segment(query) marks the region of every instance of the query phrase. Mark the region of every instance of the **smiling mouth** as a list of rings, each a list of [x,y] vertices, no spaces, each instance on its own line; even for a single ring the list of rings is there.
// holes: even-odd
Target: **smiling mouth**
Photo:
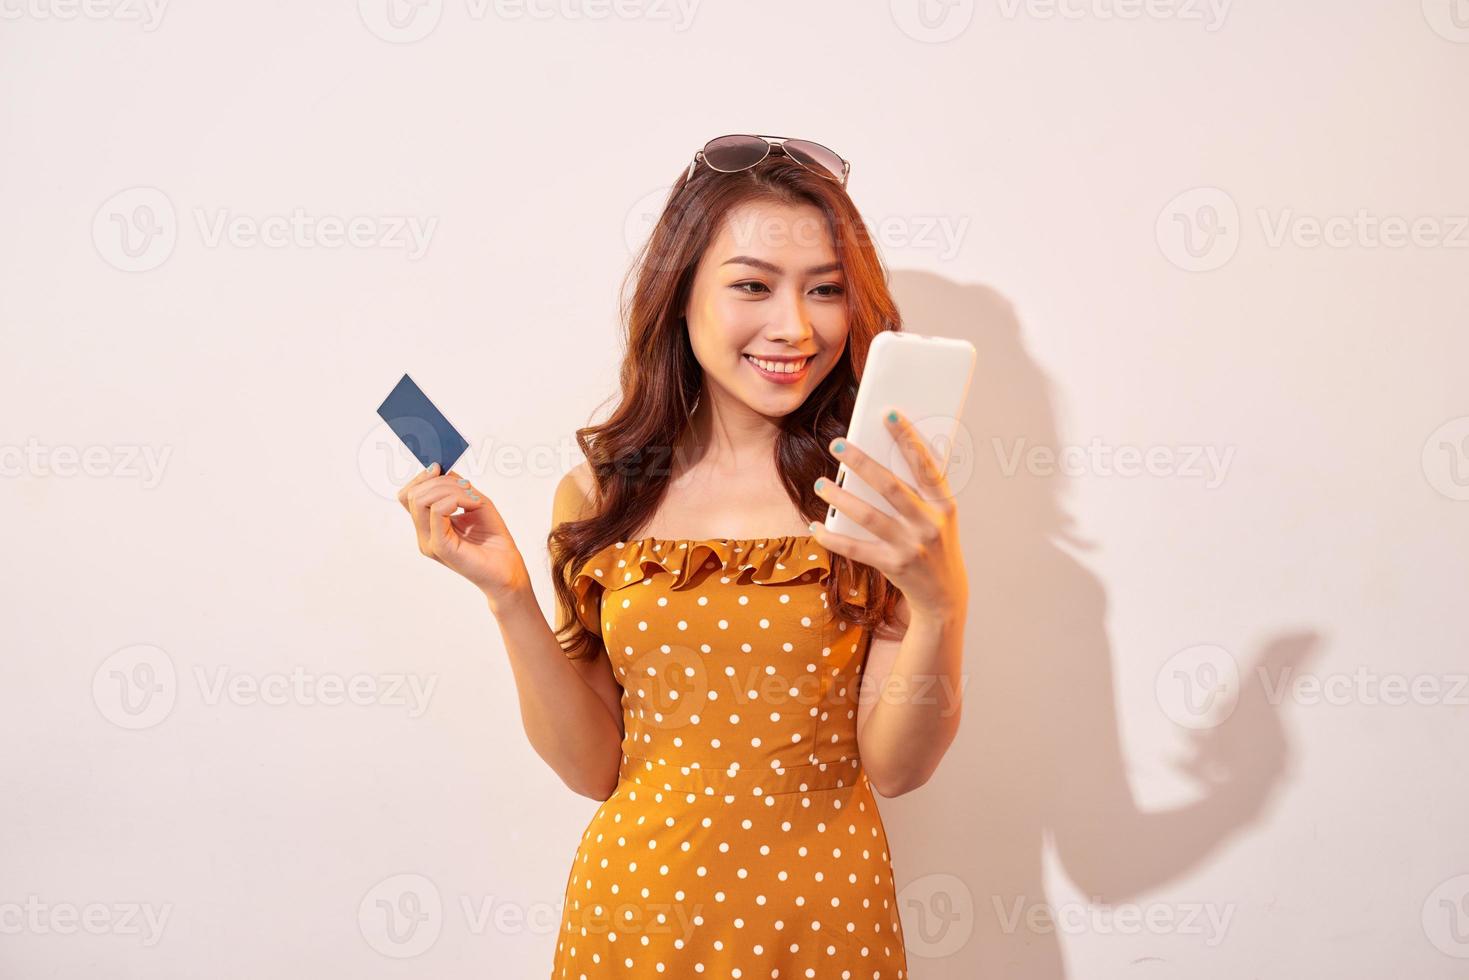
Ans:
[[[758,358],[748,354],[742,355],[757,367],[769,373],[778,374],[789,374],[796,375],[801,373],[812,359],[811,355],[795,361],[775,361]]]

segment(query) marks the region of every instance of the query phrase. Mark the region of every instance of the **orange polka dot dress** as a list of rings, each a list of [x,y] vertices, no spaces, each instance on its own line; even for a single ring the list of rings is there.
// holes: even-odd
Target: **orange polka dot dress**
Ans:
[[[908,972],[888,840],[857,748],[857,693],[869,643],[867,631],[832,616],[824,594],[833,556],[809,534],[759,539],[643,539],[612,544],[589,558],[571,579],[577,615],[587,628],[602,635],[621,693],[625,734],[618,787],[596,812],[583,834],[568,879],[551,980],[606,980],[610,978],[822,978],[826,980],[903,980]],[[846,593],[861,606],[867,598],[860,578]]]

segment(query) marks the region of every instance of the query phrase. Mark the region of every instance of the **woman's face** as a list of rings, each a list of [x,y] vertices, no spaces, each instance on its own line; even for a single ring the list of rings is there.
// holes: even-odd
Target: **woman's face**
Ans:
[[[749,203],[733,209],[703,255],[695,274],[685,314],[693,351],[704,371],[706,392],[724,392],[762,415],[778,417],[797,409],[826,376],[840,357],[849,331],[846,288],[823,212],[810,204],[787,205],[766,201]]]

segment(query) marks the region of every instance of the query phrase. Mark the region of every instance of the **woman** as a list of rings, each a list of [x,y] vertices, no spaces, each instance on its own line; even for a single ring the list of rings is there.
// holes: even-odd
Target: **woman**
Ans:
[[[928,449],[900,414],[886,416],[920,485],[911,486],[843,439],[866,352],[877,331],[900,328],[883,269],[845,187],[847,162],[814,142],[737,135],[709,142],[679,179],[635,267],[620,404],[606,423],[577,431],[586,461],[562,479],[555,496],[549,546],[561,625],[552,633],[536,600],[525,563],[494,506],[455,473],[423,472],[399,496],[415,521],[421,550],[480,586],[504,635],[530,743],[573,790],[603,802],[585,830],[567,881],[552,978],[669,977],[906,977],[907,963],[887,839],[874,798],[913,790],[928,779],[956,734],[960,711],[929,693],[958,690],[967,587],[952,499]],[[839,460],[884,493],[900,516],[890,517],[832,484]],[[832,504],[875,534],[872,541],[833,534],[816,521]]]

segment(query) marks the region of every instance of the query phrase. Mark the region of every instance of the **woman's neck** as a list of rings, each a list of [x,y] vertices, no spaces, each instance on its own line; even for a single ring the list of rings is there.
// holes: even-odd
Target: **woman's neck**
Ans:
[[[735,399],[708,390],[706,386],[675,449],[675,479],[696,468],[712,475],[746,474],[763,469],[773,470],[775,444],[780,432],[779,420],[762,415]]]

